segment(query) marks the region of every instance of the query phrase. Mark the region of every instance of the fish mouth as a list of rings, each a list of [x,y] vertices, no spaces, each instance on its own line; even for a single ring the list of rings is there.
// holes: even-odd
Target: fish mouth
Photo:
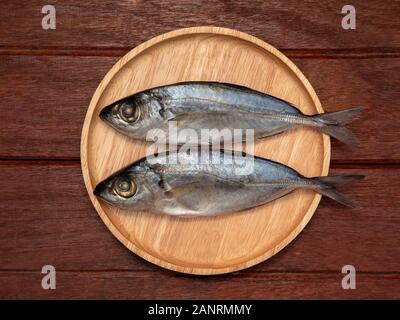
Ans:
[[[105,198],[104,194],[107,189],[108,181],[106,180],[107,181],[103,181],[99,183],[98,183],[93,192],[95,196],[99,197],[103,199],[105,199]]]
[[[104,121],[108,121],[108,119],[110,115],[111,110],[113,106],[114,105],[110,105],[105,107],[100,111],[99,117]]]

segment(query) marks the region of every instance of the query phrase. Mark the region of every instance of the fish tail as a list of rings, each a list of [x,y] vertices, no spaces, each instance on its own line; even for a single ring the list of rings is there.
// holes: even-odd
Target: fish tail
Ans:
[[[316,127],[320,129],[323,132],[341,141],[346,144],[351,145],[358,145],[359,143],[356,137],[352,133],[352,132],[343,126],[351,122],[355,119],[361,115],[362,109],[360,108],[353,108],[351,109],[335,112],[320,114],[312,116],[313,120],[317,123]]]
[[[321,194],[330,198],[346,206],[354,208],[359,208],[360,206],[350,198],[339,192],[336,188],[337,185],[339,185],[352,182],[363,179],[365,177],[362,175],[340,175],[338,176],[334,176],[311,178],[315,183],[312,188],[314,190]]]

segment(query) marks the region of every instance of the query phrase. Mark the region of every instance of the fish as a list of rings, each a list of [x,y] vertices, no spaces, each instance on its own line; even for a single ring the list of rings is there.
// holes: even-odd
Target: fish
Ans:
[[[308,178],[303,176],[292,168],[277,162],[236,151],[213,149],[206,152],[197,146],[197,148],[165,152],[145,157],[118,171],[99,183],[94,189],[94,193],[99,199],[120,209],[129,209],[181,217],[208,216],[242,211],[263,205],[286,195],[297,189],[311,189],[344,205],[354,208],[358,206],[354,201],[338,191],[335,186],[364,178],[360,175],[346,175]]]
[[[279,98],[238,85],[214,82],[183,82],[175,84],[162,86],[143,91],[117,101],[103,108],[99,114],[101,119],[119,132],[131,138],[150,141],[167,141],[172,144],[209,144],[221,142],[238,141],[247,141],[246,130],[254,130],[254,139],[261,139],[275,135],[297,127],[307,127],[324,133],[339,140],[348,145],[357,145],[358,141],[351,132],[344,126],[360,116],[362,108],[355,108],[334,112],[312,115],[303,114],[299,109],[292,104]],[[173,121],[177,131],[170,130]]]

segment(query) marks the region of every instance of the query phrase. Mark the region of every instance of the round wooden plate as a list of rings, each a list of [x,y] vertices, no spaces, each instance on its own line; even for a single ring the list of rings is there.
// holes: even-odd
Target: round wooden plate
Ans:
[[[181,272],[205,275],[232,272],[252,266],[273,256],[295,238],[310,220],[320,200],[320,195],[310,190],[298,190],[280,199],[260,207],[241,213],[233,213],[215,217],[183,218],[164,216],[141,212],[120,210],[99,201],[92,193],[96,184],[117,170],[144,156],[146,143],[124,137],[99,119],[99,112],[105,106],[119,99],[149,88],[186,81],[213,81],[231,83],[246,86],[291,102],[307,114],[314,114],[323,112],[320,102],[309,82],[293,63],[274,47],[252,36],[233,30],[214,27],[196,27],[177,30],[154,38],[133,49],[114,65],[99,85],[90,103],[84,123],[81,141],[81,157],[84,180],[91,200],[100,216],[111,232],[129,249],[143,258],[162,267]],[[309,129],[300,128],[256,143],[255,148],[256,155],[286,164],[307,176],[327,175],[330,161],[330,137]]]

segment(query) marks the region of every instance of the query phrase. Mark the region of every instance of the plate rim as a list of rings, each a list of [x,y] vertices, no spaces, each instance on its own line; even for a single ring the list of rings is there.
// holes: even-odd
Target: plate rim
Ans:
[[[255,265],[270,258],[280,251],[296,238],[308,223],[314,214],[321,199],[321,195],[316,193],[313,200],[303,218],[295,228],[281,241],[275,246],[259,256],[233,266],[223,267],[190,267],[178,265],[161,259],[141,249],[123,235],[112,222],[104,211],[97,199],[93,195],[93,188],[88,166],[88,144],[89,132],[91,121],[95,108],[103,90],[109,83],[118,70],[121,68],[133,58],[141,53],[148,48],[167,40],[185,35],[208,34],[231,36],[251,43],[272,54],[290,68],[293,73],[298,77],[310,96],[318,112],[322,113],[324,112],[319,99],[315,91],[308,80],[296,65],[280,51],[271,45],[258,38],[243,32],[233,29],[211,26],[199,26],[195,27],[182,28],[159,35],[135,47],[118,60],[108,71],[96,89],[92,97],[84,119],[81,137],[80,150],[81,168],[85,186],[94,207],[103,222],[115,237],[126,247],[131,251],[142,258],[151,263],[173,271],[189,274],[202,275],[212,275],[229,273],[245,269]],[[322,171],[321,175],[326,176],[329,171],[331,151],[330,137],[323,133],[323,156]]]

